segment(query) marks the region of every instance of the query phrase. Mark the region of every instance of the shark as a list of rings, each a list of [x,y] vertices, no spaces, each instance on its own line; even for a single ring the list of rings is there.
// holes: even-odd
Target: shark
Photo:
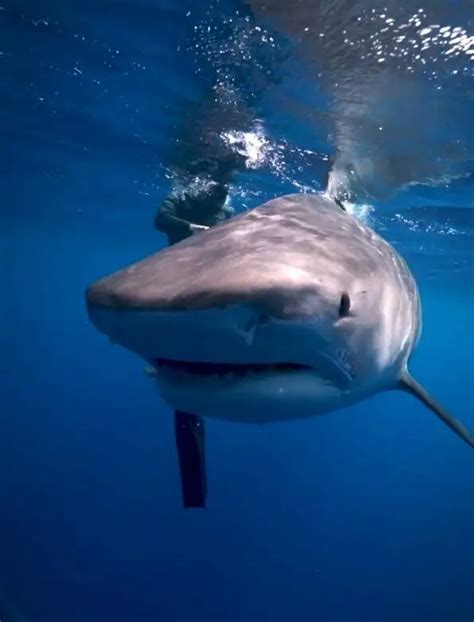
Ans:
[[[95,282],[85,291],[90,322],[113,342],[135,353],[148,363],[163,398],[176,410],[209,418],[261,424],[315,416],[349,406],[384,391],[402,390],[416,397],[473,448],[474,436],[424,389],[408,372],[409,360],[420,339],[422,324],[420,295],[414,278],[403,258],[378,234],[325,194],[317,193],[281,196]]]

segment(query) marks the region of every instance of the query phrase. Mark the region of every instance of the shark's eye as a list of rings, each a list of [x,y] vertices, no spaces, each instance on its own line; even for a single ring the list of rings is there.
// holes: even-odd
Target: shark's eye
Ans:
[[[347,292],[343,292],[341,296],[339,308],[339,318],[346,317],[349,315],[350,307],[351,301],[350,303],[350,298]]]

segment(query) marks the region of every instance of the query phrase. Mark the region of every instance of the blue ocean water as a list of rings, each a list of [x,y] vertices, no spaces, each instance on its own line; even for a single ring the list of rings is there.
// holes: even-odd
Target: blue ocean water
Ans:
[[[0,234],[2,296],[0,308],[0,618],[2,622],[254,621],[459,622],[474,619],[474,462],[471,450],[410,396],[387,393],[340,412],[310,420],[255,427],[214,421],[207,423],[208,508],[202,512],[182,510],[171,412],[143,371],[144,363],[99,335],[88,322],[83,291],[95,279],[165,246],[165,239],[153,229],[154,211],[179,178],[183,162],[203,154],[242,150],[247,160],[232,189],[232,203],[238,212],[286,192],[324,189],[327,183],[347,188],[353,208],[406,257],[422,291],[424,329],[411,371],[453,413],[473,429],[474,249],[472,93],[472,23],[468,2],[396,3],[298,2],[289,17],[283,2],[128,0],[82,2],[16,0],[0,5],[1,123],[2,136]]]

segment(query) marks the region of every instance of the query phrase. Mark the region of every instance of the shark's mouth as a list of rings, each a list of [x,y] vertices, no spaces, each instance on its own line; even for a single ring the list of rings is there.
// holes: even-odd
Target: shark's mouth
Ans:
[[[226,375],[244,376],[248,374],[254,374],[285,373],[312,370],[310,366],[301,364],[284,362],[280,363],[221,363],[199,362],[180,361],[165,359],[153,359],[152,364],[158,370],[166,370],[180,372],[197,376]]]
[[[162,396],[175,410],[213,418],[260,423],[287,419],[291,417],[305,417],[324,412],[340,401],[344,387],[326,374],[324,368],[320,374],[318,368],[306,364],[290,362],[272,362],[264,363],[256,362],[242,363],[185,361],[155,358],[148,361],[153,365],[148,373],[155,378]]]

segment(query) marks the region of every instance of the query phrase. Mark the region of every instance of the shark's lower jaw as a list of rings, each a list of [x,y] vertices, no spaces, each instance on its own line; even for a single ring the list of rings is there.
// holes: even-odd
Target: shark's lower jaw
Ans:
[[[162,396],[175,409],[202,416],[251,423],[262,423],[314,416],[344,406],[353,401],[351,394],[327,379],[320,376],[314,368],[293,363],[252,364],[240,364],[185,362],[156,359],[152,361],[156,372],[155,376]]]

